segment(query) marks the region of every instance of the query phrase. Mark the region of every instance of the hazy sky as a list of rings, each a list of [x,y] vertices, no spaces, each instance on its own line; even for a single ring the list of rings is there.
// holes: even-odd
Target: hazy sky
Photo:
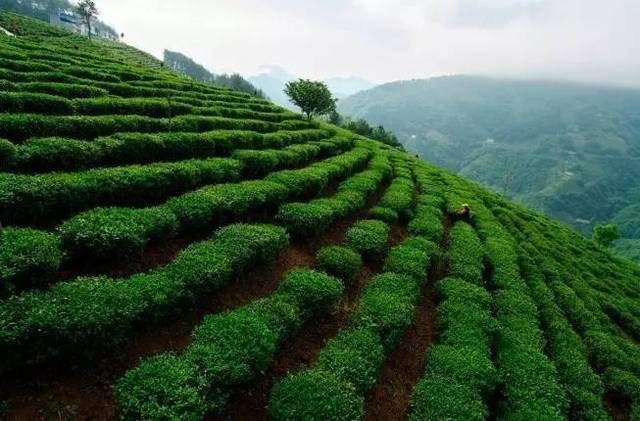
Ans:
[[[377,83],[395,80],[457,73],[564,79],[640,86],[640,0],[324,0],[312,1],[290,0],[96,0],[103,20],[125,33],[125,41],[160,57],[164,48],[182,52],[215,71],[236,71],[246,75],[254,74],[262,64],[278,64],[296,75],[314,78],[356,75]]]

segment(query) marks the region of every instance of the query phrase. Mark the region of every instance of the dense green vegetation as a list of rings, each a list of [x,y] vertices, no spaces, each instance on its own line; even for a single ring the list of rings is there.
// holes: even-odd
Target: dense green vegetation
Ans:
[[[211,83],[251,94],[264,99],[266,96],[263,92],[255,87],[249,82],[243,78],[240,74],[236,73],[230,75],[226,74],[213,74],[203,66],[197,63],[190,58],[181,53],[167,50],[164,50],[164,64],[170,69],[184,74],[200,82]]]
[[[640,106],[639,90],[549,82],[532,82],[460,76],[389,83],[355,95],[339,102],[339,112],[385,126],[396,134],[406,149],[417,153],[423,158],[487,185],[499,193],[562,221],[588,235],[596,224],[611,221],[625,227],[621,230],[623,239],[615,248],[630,256],[638,256],[640,216],[638,209],[640,169],[640,121],[636,113]]]
[[[233,418],[235,410],[256,406],[246,419],[303,420],[354,420],[376,414],[383,398],[394,405],[393,417],[417,420],[576,420],[640,419],[640,267],[611,254],[599,243],[458,176],[393,147],[283,109],[248,94],[191,80],[126,45],[44,31],[41,23],[22,18],[19,37],[0,36],[0,219],[0,396],[2,415],[9,418],[72,417],[143,420],[199,420],[214,416]],[[375,394],[397,373],[411,375],[391,394]],[[462,218],[456,213],[462,203],[470,204],[471,218]],[[633,224],[619,224],[625,235],[633,235]]]

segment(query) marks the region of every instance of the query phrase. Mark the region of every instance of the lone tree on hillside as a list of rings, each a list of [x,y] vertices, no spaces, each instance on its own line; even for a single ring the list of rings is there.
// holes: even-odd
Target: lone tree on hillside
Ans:
[[[75,11],[81,18],[83,22],[88,28],[88,35],[91,39],[91,23],[92,19],[96,17],[100,13],[94,1],[92,0],[81,0],[77,5]]]
[[[285,87],[284,92],[295,105],[299,107],[309,120],[314,116],[328,114],[336,109],[336,100],[332,95],[326,84],[320,81],[313,81],[306,79],[298,79],[300,80],[288,82]]]
[[[616,225],[614,224],[599,224],[594,227],[592,237],[594,241],[604,247],[608,247],[615,241],[620,238],[620,234]]]

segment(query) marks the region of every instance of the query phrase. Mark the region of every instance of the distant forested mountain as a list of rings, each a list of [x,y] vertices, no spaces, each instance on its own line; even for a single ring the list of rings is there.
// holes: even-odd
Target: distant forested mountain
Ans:
[[[283,91],[286,83],[290,81],[300,78],[277,65],[264,65],[260,69],[257,75],[249,77],[248,80],[257,87],[263,90],[270,99],[277,104],[292,110],[298,110],[289,100]],[[333,77],[324,80],[334,97],[341,99],[367,89],[371,88],[375,85],[359,77],[353,76],[348,77]]]
[[[626,239],[615,244],[618,251],[640,259],[640,90],[555,82],[523,81],[465,76],[452,76],[390,83],[354,95],[339,102],[339,112],[354,117],[361,117],[374,124],[381,124],[397,135],[406,148],[437,164],[491,186],[497,191],[561,220],[587,234],[597,222],[614,221]]]
[[[182,53],[164,50],[164,63],[168,68],[186,75],[196,80],[207,83],[211,83],[248,93],[258,97],[264,98],[265,94],[259,89],[245,79],[239,74],[235,73],[231,74],[214,74],[203,66]]]

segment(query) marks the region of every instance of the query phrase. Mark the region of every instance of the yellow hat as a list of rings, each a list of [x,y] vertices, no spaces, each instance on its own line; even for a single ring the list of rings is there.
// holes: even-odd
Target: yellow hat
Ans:
[[[461,207],[468,208],[469,206],[469,204],[465,203],[461,205],[463,206]]]

